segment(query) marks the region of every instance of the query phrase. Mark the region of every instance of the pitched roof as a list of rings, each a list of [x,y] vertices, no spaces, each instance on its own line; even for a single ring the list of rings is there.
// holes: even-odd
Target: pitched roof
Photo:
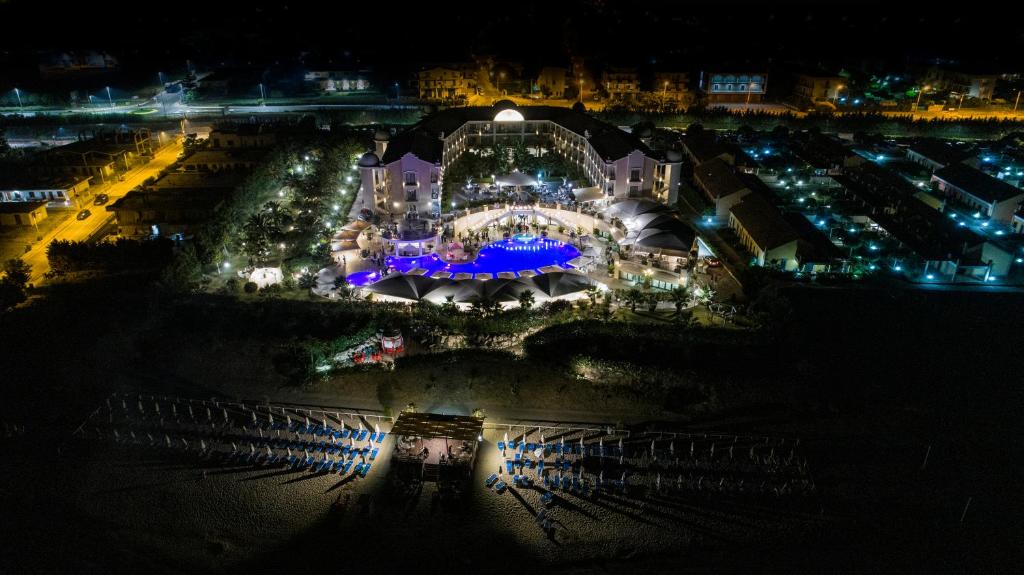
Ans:
[[[912,152],[945,166],[961,162],[970,157],[973,153],[973,146],[964,146],[956,145],[948,141],[927,139],[919,141],[908,147],[908,152]]]
[[[721,158],[715,158],[697,166],[694,170],[694,177],[713,195],[719,198],[728,196],[732,194],[749,188],[745,182],[739,177],[732,166]]]
[[[1024,194],[1024,190],[989,175],[981,171],[964,164],[952,164],[936,171],[933,176],[984,201],[991,203],[1007,201]]]
[[[449,135],[469,121],[485,122],[492,121],[499,109],[489,107],[466,107],[452,108],[429,115],[413,126],[392,138],[381,160],[383,164],[391,163],[410,152],[425,161],[438,163],[442,161],[443,147],[442,136]],[[519,106],[515,109],[520,112],[526,121],[551,121],[579,135],[589,134],[589,142],[603,159],[618,160],[636,149],[650,156],[650,149],[634,136],[616,127],[583,113],[567,108],[551,106]]]
[[[786,244],[799,239],[799,235],[787,221],[776,207],[760,196],[755,194],[748,194],[740,203],[734,206],[730,210],[733,216],[757,245],[766,251]]]

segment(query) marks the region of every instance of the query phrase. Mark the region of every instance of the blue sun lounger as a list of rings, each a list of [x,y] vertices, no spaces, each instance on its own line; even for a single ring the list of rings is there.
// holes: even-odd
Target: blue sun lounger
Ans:
[[[506,471],[511,475],[514,471],[514,464],[512,460],[506,460]]]
[[[495,486],[495,490],[499,493],[503,493],[506,489],[507,488],[507,484],[502,481],[499,481]]]
[[[365,477],[371,468],[371,464],[369,463],[365,463],[360,473],[360,477]]]
[[[539,473],[543,473],[545,465],[545,464],[544,460],[540,460],[537,465],[538,471]]]
[[[512,480],[512,484],[516,486],[519,486],[520,480],[520,476],[518,475],[513,475]]]
[[[362,471],[364,464],[360,463],[359,463],[355,465],[354,472],[356,475],[360,475]]]
[[[353,460],[349,460],[344,463],[343,471],[342,469],[341,474],[348,474],[351,470],[353,464]]]
[[[569,477],[567,476],[563,476],[562,481],[562,489],[565,490],[569,490],[571,487],[571,481]]]
[[[518,463],[520,462],[522,458],[522,454],[520,452],[516,452],[514,455],[514,460],[517,464]]]
[[[379,452],[379,448],[374,448],[371,452],[369,457],[371,461],[375,460],[375,459]]]
[[[554,498],[554,494],[550,491],[547,491],[542,495],[541,500],[542,504],[546,506],[551,504]]]
[[[364,428],[360,433],[358,439],[356,440],[360,441],[364,441],[366,440],[368,435],[368,431]]]
[[[498,481],[498,475],[496,474],[491,474],[485,481],[485,486],[489,488],[493,485]]]
[[[499,450],[504,451],[505,449],[505,443],[504,441],[500,441],[496,443]]]

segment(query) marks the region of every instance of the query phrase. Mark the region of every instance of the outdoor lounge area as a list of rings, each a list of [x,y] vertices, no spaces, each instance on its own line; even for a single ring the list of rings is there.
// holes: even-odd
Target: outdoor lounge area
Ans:
[[[405,412],[398,417],[391,432],[397,437],[392,465],[397,476],[402,481],[445,481],[470,479],[477,454],[477,448],[483,432],[483,420],[477,417],[426,413]]]

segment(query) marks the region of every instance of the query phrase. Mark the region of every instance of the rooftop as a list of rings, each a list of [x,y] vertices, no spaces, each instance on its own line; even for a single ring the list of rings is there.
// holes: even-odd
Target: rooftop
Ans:
[[[765,250],[773,249],[799,239],[799,235],[776,207],[758,194],[748,194],[739,204],[732,207],[730,211],[735,218],[758,246]]]
[[[1010,200],[1018,196],[1024,195],[1024,190],[989,175],[965,164],[952,164],[936,171],[933,176],[984,201],[992,203]]]
[[[429,413],[412,413],[406,412],[399,415],[390,433],[400,436],[414,436],[424,438],[445,438],[458,440],[473,441],[477,440],[483,429],[483,419],[469,416],[450,415]]]
[[[927,139],[919,141],[909,147],[907,151],[915,153],[945,166],[964,161],[973,155],[974,151],[972,146],[962,145],[958,145],[948,141]]]
[[[721,158],[715,158],[697,166],[694,170],[694,177],[716,197],[725,197],[748,188],[747,184],[739,177],[732,166]]]
[[[32,212],[46,205],[47,201],[26,201],[22,202],[0,202],[0,213],[9,214],[24,214]]]
[[[489,106],[452,108],[429,115],[413,126],[392,138],[381,160],[383,164],[392,163],[409,152],[426,162],[441,163],[443,151],[442,135],[449,135],[468,122],[492,122],[500,110]],[[603,158],[612,160],[621,158],[636,150],[649,154],[649,148],[634,136],[586,114],[568,108],[549,106],[520,106],[515,108],[523,117],[525,122],[538,121],[551,121],[579,135],[590,134],[589,142]]]

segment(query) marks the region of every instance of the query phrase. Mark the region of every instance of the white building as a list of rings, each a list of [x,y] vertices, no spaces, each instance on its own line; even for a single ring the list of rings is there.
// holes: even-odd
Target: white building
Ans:
[[[593,185],[600,186],[607,198],[649,198],[668,203],[676,202],[682,155],[674,150],[654,151],[634,136],[578,110],[550,106],[517,107],[507,100],[491,107],[471,107],[455,108],[436,113],[394,137],[378,132],[375,152],[365,154],[360,160],[363,205],[408,218],[436,218],[445,208],[440,203],[444,172],[464,151],[477,148],[489,148],[496,142],[523,140],[531,147],[542,146],[577,164]]]

